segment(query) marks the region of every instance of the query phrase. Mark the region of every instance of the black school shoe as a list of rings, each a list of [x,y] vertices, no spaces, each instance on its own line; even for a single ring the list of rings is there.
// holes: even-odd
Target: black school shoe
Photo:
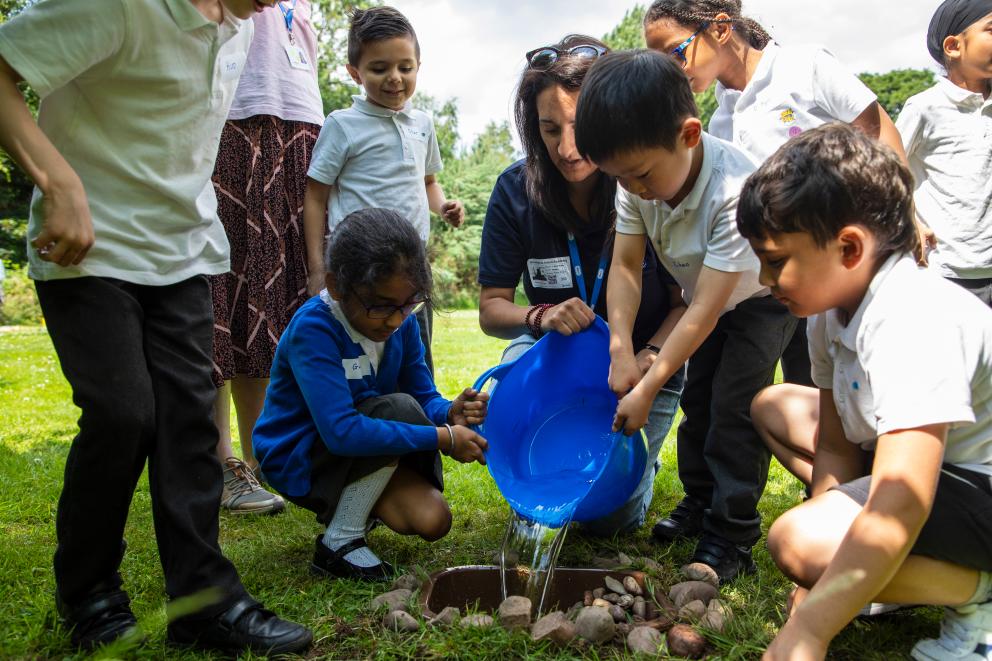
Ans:
[[[740,546],[729,540],[713,533],[705,533],[698,542],[691,561],[705,564],[711,567],[717,575],[721,584],[731,581],[741,575],[752,574],[756,572],[757,568],[753,560],[750,547]]]
[[[70,639],[73,645],[89,652],[97,647],[128,637],[133,639],[136,645],[141,643],[145,638],[137,624],[136,618],[130,608],[130,602],[126,593],[117,588],[105,589],[97,586],[96,590],[76,605],[67,606],[56,592],[56,608],[65,625],[70,631]]]
[[[246,595],[234,603],[230,608],[214,617],[202,619],[181,618],[169,623],[167,631],[167,642],[175,646],[219,651],[233,654],[249,651],[265,655],[293,654],[302,652],[309,648],[312,642],[312,633],[306,627],[280,618],[274,613],[264,608],[261,603]]]
[[[652,529],[652,535],[655,540],[663,544],[669,544],[681,539],[697,538],[702,532],[702,524],[705,507],[703,503],[687,495],[678,504],[668,517],[659,520]]]
[[[394,573],[394,569],[390,564],[383,561],[378,565],[371,567],[361,567],[345,560],[344,556],[359,548],[367,547],[367,543],[364,537],[358,538],[333,551],[324,544],[322,535],[317,535],[315,542],[315,551],[311,565],[311,573],[322,576],[330,576],[376,582],[390,580]]]

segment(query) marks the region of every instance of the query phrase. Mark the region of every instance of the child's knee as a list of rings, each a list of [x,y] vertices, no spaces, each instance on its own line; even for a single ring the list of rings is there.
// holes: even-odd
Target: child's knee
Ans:
[[[807,587],[815,583],[818,573],[814,567],[815,563],[809,555],[809,546],[804,543],[806,522],[802,512],[793,509],[780,516],[771,526],[768,533],[767,542],[769,553],[780,570],[789,578],[799,584]]]
[[[771,415],[779,410],[779,398],[777,394],[777,386],[773,385],[760,390],[751,401],[750,410],[751,421],[758,430],[766,429],[768,426],[768,421]]]
[[[424,424],[424,420],[428,422],[422,407],[416,399],[407,393],[398,392],[385,395],[379,397],[379,399],[387,402],[388,410],[384,417],[394,421],[405,422],[411,424]]]
[[[418,522],[418,528],[417,532],[422,539],[429,542],[436,541],[446,536],[451,529],[452,521],[452,515],[449,506],[443,497],[438,492],[436,500],[429,508],[424,508],[422,520]]]

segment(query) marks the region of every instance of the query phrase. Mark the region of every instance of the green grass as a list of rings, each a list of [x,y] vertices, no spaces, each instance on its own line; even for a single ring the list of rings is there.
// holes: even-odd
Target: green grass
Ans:
[[[0,659],[79,658],[54,617],[51,559],[54,548],[54,517],[64,459],[75,431],[77,414],[47,335],[41,328],[0,331]],[[313,540],[320,528],[309,512],[290,506],[287,512],[275,517],[248,518],[221,515],[221,543],[252,593],[274,611],[314,628],[316,641],[309,658],[442,658],[489,659],[616,658],[618,648],[560,650],[532,642],[524,632],[460,630],[401,635],[384,632],[364,609],[370,598],[383,589],[349,581],[315,579],[307,571]],[[446,463],[446,491],[455,517],[452,531],[444,540],[431,544],[378,529],[370,535],[376,551],[392,562],[429,571],[465,564],[489,564],[501,541],[509,511],[483,466]],[[105,650],[103,657],[204,659],[209,655],[176,652],[164,646],[165,620],[163,581],[154,538],[147,481],[143,477],[135,495],[126,532],[129,547],[122,568],[125,585],[150,641],[140,648]],[[755,551],[760,573],[723,590],[737,616],[725,635],[711,640],[719,656],[730,659],[757,658],[781,625],[781,609],[790,587],[760,542]],[[474,312],[456,312],[436,317],[434,352],[441,390],[449,397],[471,384],[476,376],[497,361],[504,342],[482,336]],[[940,614],[934,609],[922,609],[850,625],[834,643],[830,656],[845,659],[885,659],[905,657],[916,638],[935,634]],[[636,534],[619,540],[594,540],[571,531],[560,560],[563,566],[587,566],[593,557],[623,551],[631,556],[652,556],[666,567],[660,582],[668,583],[693,550],[688,543],[662,550],[650,542],[648,526]],[[775,463],[761,507],[766,525],[800,499],[800,486]],[[682,494],[676,474],[673,435],[666,444],[649,521],[674,506]]]

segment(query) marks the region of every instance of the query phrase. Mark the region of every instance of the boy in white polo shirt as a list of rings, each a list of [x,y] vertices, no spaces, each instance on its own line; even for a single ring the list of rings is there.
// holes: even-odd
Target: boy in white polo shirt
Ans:
[[[935,12],[928,31],[928,49],[935,60],[946,68],[947,76],[939,78],[935,86],[908,99],[897,122],[916,183],[915,202],[919,216],[936,234],[937,244],[929,259],[930,266],[943,276],[966,288],[992,308],[992,146],[992,87],[992,0],[947,0]]]
[[[272,0],[48,0],[34,5],[0,28],[0,142],[36,183],[28,229],[30,266],[51,338],[82,415],[68,456],[56,520],[57,544],[54,561],[57,605],[76,645],[89,648],[127,636],[141,637],[118,571],[126,546],[122,535],[135,486],[147,459],[155,531],[169,598],[191,597],[200,609],[168,624],[168,640],[174,644],[230,651],[297,652],[310,645],[311,633],[306,628],[279,619],[247,594],[232,564],[222,555],[217,542],[222,469],[212,451],[218,438],[211,414],[215,392],[210,380],[212,315],[207,275],[228,271],[228,245],[216,214],[216,200],[210,180],[221,130],[251,41],[250,16]],[[36,125],[15,84],[23,78],[43,98]]]
[[[348,73],[365,91],[365,97],[354,96],[352,107],[330,113],[325,122],[313,152],[304,204],[304,216],[311,295],[323,288],[324,213],[330,231],[351,212],[369,208],[388,208],[408,219],[428,243],[431,210],[456,228],[465,219],[462,203],[447,199],[435,176],[443,167],[432,117],[410,106],[420,65],[420,47],[413,27],[405,17],[392,7],[384,6],[353,12],[348,39]],[[431,352],[431,313],[429,304],[417,313],[429,368],[433,371]]]
[[[797,321],[758,283],[758,260],[735,226],[734,215],[739,188],[756,166],[748,155],[734,146],[703,133],[688,80],[678,63],[656,52],[645,50],[606,55],[592,67],[583,85],[576,114],[577,148],[603,171],[619,178],[615,248],[607,294],[611,335],[611,386],[620,399],[615,426],[630,433],[644,426],[653,397],[677,369],[688,360],[687,382],[680,401],[685,417],[678,431],[678,470],[687,494],[671,515],[654,526],[653,535],[660,543],[700,536],[692,561],[710,565],[723,582],[756,570],[750,550],[761,534],[757,503],[764,488],[770,456],[750,423],[748,412],[752,396],[773,382],[775,365]],[[661,262],[681,286],[688,306],[645,375],[637,368],[630,342],[631,326],[639,304],[641,267],[647,238],[651,240]]]
[[[778,566],[799,585],[791,600],[791,614],[768,651],[768,658],[824,658],[829,642],[868,602],[948,605],[940,637],[919,642],[911,652],[916,659],[992,659],[992,312],[964,290],[916,265],[911,175],[894,154],[847,125],[832,124],[809,131],[784,145],[745,183],[738,208],[738,225],[762,260],[762,282],[798,316],[807,317],[815,389],[786,383],[764,390],[751,408],[755,425],[783,465],[812,487],[812,498],[780,517],[769,530],[768,547]]]

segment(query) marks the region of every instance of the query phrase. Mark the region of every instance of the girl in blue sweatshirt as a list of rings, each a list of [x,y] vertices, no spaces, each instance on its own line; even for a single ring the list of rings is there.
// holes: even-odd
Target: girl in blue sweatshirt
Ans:
[[[411,224],[393,211],[371,208],[350,214],[339,224],[327,244],[325,290],[299,308],[278,344],[263,411],[253,434],[254,449],[267,481],[289,500],[315,513],[327,532],[317,537],[311,568],[315,573],[370,580],[388,579],[393,570],[367,547],[365,536],[371,516],[399,534],[418,535],[431,542],[444,536],[451,527],[451,511],[442,495],[443,481],[439,451],[461,462],[485,462],[486,440],[468,428],[485,420],[488,395],[467,388],[452,403],[439,394],[424,360],[424,349],[414,313],[429,300],[432,278],[423,243]]]

